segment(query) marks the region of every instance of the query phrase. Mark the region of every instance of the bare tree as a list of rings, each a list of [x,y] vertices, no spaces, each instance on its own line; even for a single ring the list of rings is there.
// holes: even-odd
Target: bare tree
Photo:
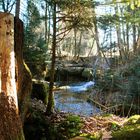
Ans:
[[[20,12],[20,0],[16,0],[16,6],[15,15],[18,19],[19,18]]]

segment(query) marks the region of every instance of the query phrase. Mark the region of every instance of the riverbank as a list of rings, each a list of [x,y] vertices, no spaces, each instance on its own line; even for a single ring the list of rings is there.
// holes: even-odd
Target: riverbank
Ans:
[[[26,140],[34,139],[37,140],[68,140],[119,140],[123,140],[127,139],[132,140],[139,140],[140,138],[140,115],[136,115],[129,118],[116,116],[111,114],[99,115],[88,117],[86,117],[78,115],[74,115],[70,113],[66,113],[58,111],[56,111],[52,114],[50,116],[46,116],[45,114],[46,106],[44,103],[37,100],[33,100],[30,104],[30,110],[27,115],[25,120],[24,129]]]

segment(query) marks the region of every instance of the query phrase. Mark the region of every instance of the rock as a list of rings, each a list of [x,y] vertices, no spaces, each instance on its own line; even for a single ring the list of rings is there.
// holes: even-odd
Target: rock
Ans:
[[[45,113],[46,111],[46,106],[48,106],[44,104],[41,100],[37,100],[36,98],[32,99],[31,99],[30,103],[30,107],[34,109],[35,110]]]
[[[42,81],[33,80],[33,85],[32,89],[31,98],[35,98],[41,100],[46,104],[47,104],[47,96],[48,82]]]
[[[69,74],[70,75],[80,75],[82,73],[83,69],[83,67],[66,67],[64,68],[59,68],[58,70],[58,74],[65,75]]]
[[[83,72],[82,73],[82,77],[89,79],[91,78],[92,80],[93,76],[93,69],[91,68],[84,68]]]

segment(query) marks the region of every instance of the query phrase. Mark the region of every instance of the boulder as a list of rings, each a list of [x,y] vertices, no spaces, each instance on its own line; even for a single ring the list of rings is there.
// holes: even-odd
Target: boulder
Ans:
[[[43,102],[43,103],[47,104],[47,99],[48,93],[47,95],[48,91],[47,93],[48,89],[48,82],[36,80],[34,78],[33,83],[32,89],[31,98],[35,98],[39,100],[42,100]]]
[[[82,72],[83,71],[83,67],[65,67],[63,68],[59,68],[58,70],[58,74],[65,75],[69,74],[70,75],[80,75]]]
[[[84,68],[84,70],[82,72],[82,77],[86,78],[87,79],[92,79],[93,77],[93,69],[91,68]]]

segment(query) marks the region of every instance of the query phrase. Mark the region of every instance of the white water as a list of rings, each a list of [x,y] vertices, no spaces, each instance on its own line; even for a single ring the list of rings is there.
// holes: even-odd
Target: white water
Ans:
[[[61,89],[63,90],[55,92],[55,100],[56,108],[61,111],[75,113],[73,114],[78,114],[87,116],[91,116],[92,115],[100,112],[100,110],[98,108],[91,104],[87,102],[87,97],[88,99],[89,94],[88,92],[84,92],[86,91],[90,88],[94,86],[94,82],[92,81],[88,81],[90,82],[84,82],[68,85],[70,86],[63,86]]]
[[[68,86],[62,86],[58,89],[65,90],[66,90],[70,92],[84,92],[88,90],[89,88],[93,87],[95,83],[92,81],[88,81],[90,82],[85,82],[75,83]]]
[[[72,85],[70,86],[69,91],[74,92],[82,92],[86,91],[90,88],[94,86],[95,83],[92,81],[88,81],[90,82],[82,82],[78,84]]]

